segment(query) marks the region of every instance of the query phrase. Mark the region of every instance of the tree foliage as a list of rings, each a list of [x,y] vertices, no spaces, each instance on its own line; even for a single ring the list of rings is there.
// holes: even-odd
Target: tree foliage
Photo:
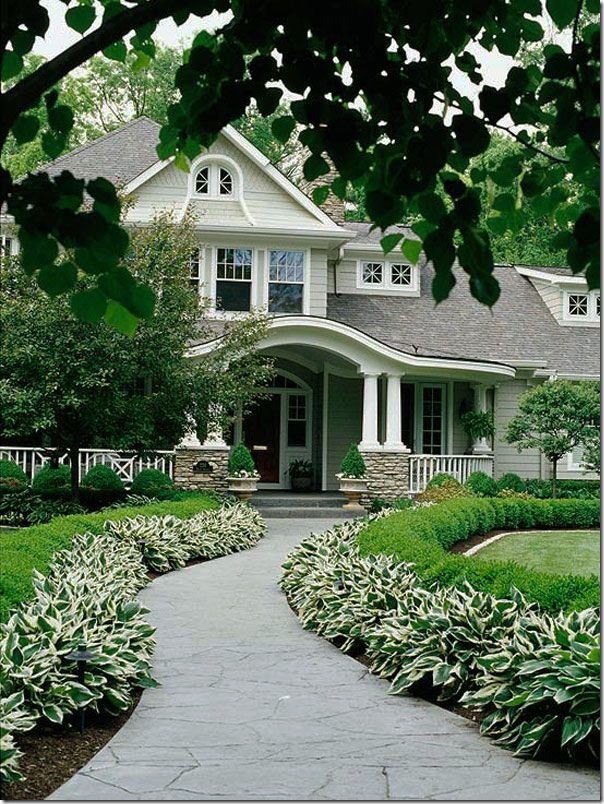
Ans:
[[[518,450],[535,448],[541,451],[553,464],[553,497],[555,493],[558,460],[577,447],[592,443],[599,438],[598,426],[600,405],[600,385],[595,382],[582,382],[578,383],[556,380],[547,382],[535,387],[519,398],[519,412],[508,424],[505,439],[508,443],[516,445]]]
[[[482,4],[444,0],[402,5],[397,2],[307,2],[303,14],[292,0],[230,3],[226,0],[146,0],[139,3],[79,0],[66,9],[66,23],[82,34],[82,40],[26,76],[23,59],[30,53],[36,36],[46,36],[49,16],[40,0],[23,0],[4,15],[0,35],[3,80],[16,82],[3,95],[0,146],[11,131],[18,143],[31,142],[42,128],[43,151],[52,159],[62,151],[74,126],[74,109],[53,89],[58,81],[99,52],[121,64],[130,59],[133,71],[146,68],[157,53],[152,37],[159,20],[170,16],[180,25],[193,13],[201,20],[213,12],[230,12],[229,20],[214,35],[202,30],[185,52],[175,80],[179,101],[169,106],[157,153],[185,170],[201,149],[210,145],[224,125],[241,118],[252,102],[262,116],[273,115],[288,92],[291,113],[277,116],[270,127],[277,140],[286,144],[292,135],[309,151],[302,171],[307,182],[327,175],[332,162],[339,174],[329,186],[342,199],[351,188],[363,187],[368,218],[383,229],[410,214],[420,216],[413,228],[435,270],[432,291],[437,302],[446,298],[455,283],[455,259],[468,275],[471,292],[479,301],[492,306],[499,296],[490,235],[517,231],[523,199],[543,199],[540,215],[553,216],[565,205],[559,232],[549,236],[551,249],[564,251],[572,272],[585,273],[591,288],[599,285],[599,22],[583,24],[583,13],[598,14],[596,0],[546,0],[547,10],[558,30],[567,34],[568,47],[550,43],[543,48],[543,64],[521,63],[510,70],[502,87],[489,84],[473,51],[478,47],[516,58],[526,44],[544,42],[541,0],[497,0]],[[2,171],[0,196],[20,228],[24,268],[30,273],[58,271],[59,245],[74,250],[75,263],[89,276],[106,302],[116,302],[136,318],[148,319],[153,311],[144,290],[117,269],[128,248],[128,237],[119,224],[119,200],[108,182],[79,182],[69,175],[28,177],[16,185],[9,171]],[[471,160],[488,150],[493,130],[505,129],[523,148],[501,159],[496,168],[471,167]],[[488,179],[501,188],[485,227],[483,191]],[[418,250],[401,237],[387,237],[384,250],[401,248],[407,257]],[[475,91],[473,100],[456,88],[455,73],[463,72]],[[73,293],[77,277],[62,273],[61,291]],[[568,178],[579,188],[575,202],[569,204]],[[83,209],[85,193],[95,201],[90,212]],[[77,314],[90,315],[89,303],[79,306]],[[35,113],[43,98],[46,120]]]
[[[133,230],[127,262],[130,274],[153,290],[157,299],[155,313],[134,331],[134,318],[128,335],[69,315],[69,298],[50,288],[51,299],[20,268],[17,258],[2,267],[3,281],[0,296],[0,433],[39,440],[42,435],[51,446],[73,451],[83,447],[107,447],[140,451],[170,448],[187,432],[191,413],[202,433],[215,423],[227,426],[240,409],[247,409],[272,372],[271,363],[253,350],[267,325],[260,316],[231,324],[222,346],[206,361],[193,361],[184,355],[191,340],[210,337],[199,296],[189,285],[189,260],[192,249],[199,246],[190,219],[176,224],[168,214],[159,215],[150,226]],[[86,295],[94,297],[98,292],[86,276],[78,276],[72,302]],[[220,421],[216,423],[209,401],[220,407]],[[60,264],[62,271],[71,271],[73,264],[68,259]],[[233,369],[225,374],[228,363]]]

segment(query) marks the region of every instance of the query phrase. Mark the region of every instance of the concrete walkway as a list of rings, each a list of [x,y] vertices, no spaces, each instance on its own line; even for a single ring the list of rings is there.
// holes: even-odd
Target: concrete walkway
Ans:
[[[599,799],[599,778],[595,771],[520,760],[481,737],[472,723],[416,698],[387,696],[388,683],[369,675],[362,666],[319,637],[302,630],[276,585],[286,553],[309,532],[328,528],[329,521],[272,520],[268,537],[253,549],[157,578],[141,595],[158,630],[154,673],[163,686],[147,691],[127,724],[99,754],[51,797],[58,800],[83,800],[374,799],[453,799],[540,800]]]

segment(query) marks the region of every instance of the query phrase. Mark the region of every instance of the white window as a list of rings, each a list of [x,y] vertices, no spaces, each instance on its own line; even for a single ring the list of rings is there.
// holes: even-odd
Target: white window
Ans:
[[[378,290],[378,289],[399,291],[403,293],[412,291],[415,296],[419,290],[419,275],[417,267],[401,262],[373,260],[361,260],[358,264],[357,286],[360,290],[364,288]]]
[[[384,264],[379,262],[361,262],[361,281],[363,285],[374,286],[382,286],[384,282]]]
[[[307,400],[306,395],[290,394],[288,399],[287,447],[306,447],[307,413]]]
[[[219,170],[219,195],[232,195],[233,191],[233,180],[231,174],[226,168],[220,167]]]
[[[271,313],[303,313],[304,279],[304,251],[270,250],[269,255],[268,309]]]
[[[205,195],[209,194],[210,187],[209,166],[201,168],[197,173],[195,179],[195,191],[197,194],[201,194]]]
[[[412,265],[396,263],[392,263],[390,266],[390,281],[393,286],[402,287],[410,287],[412,284]]]
[[[190,283],[193,288],[199,291],[201,283],[201,254],[199,249],[195,249],[192,253],[190,259]]]
[[[569,321],[592,322],[598,322],[600,317],[600,291],[592,291],[590,292],[566,292],[564,295],[564,318]]]
[[[445,452],[446,434],[446,390],[443,384],[420,384],[419,389],[419,400],[420,415],[418,419],[419,430],[418,434],[422,453],[431,454],[441,454]]]
[[[217,248],[216,253],[216,309],[227,311],[249,311],[251,306],[252,270],[252,250],[243,248]]]
[[[16,255],[18,252],[18,244],[16,238],[8,235],[0,235],[0,258],[5,257],[10,257]]]

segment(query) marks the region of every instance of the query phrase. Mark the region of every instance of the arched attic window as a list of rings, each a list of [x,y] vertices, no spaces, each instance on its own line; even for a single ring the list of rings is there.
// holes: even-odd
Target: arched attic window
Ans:
[[[195,177],[195,192],[199,194],[208,194],[210,185],[209,172],[209,165],[204,167],[200,168]]]
[[[219,167],[219,195],[232,195],[233,191],[233,179],[231,174],[225,167]]]

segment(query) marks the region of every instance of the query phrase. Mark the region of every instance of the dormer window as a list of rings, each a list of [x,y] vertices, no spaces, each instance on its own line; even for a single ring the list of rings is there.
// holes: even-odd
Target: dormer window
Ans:
[[[377,262],[362,262],[361,276],[362,284],[366,285],[375,286],[375,285],[382,286],[384,279],[384,267],[383,263]]]
[[[197,173],[195,179],[195,191],[196,193],[205,195],[209,194],[210,181],[209,180],[209,167],[207,166],[201,168]]]
[[[396,291],[401,295],[417,295],[419,290],[419,275],[417,267],[406,263],[386,260],[362,260],[358,261],[357,288],[383,292]]]
[[[390,264],[391,277],[391,285],[398,287],[410,287],[412,284],[412,269],[410,265],[406,264],[400,264]]]
[[[599,291],[584,292],[573,292],[569,291],[564,294],[564,318],[568,321],[574,321],[584,323],[590,322],[591,323],[598,322],[600,317],[600,295]]]
[[[233,180],[231,174],[226,168],[220,167],[219,172],[219,195],[232,195],[233,191]]]
[[[583,293],[578,294],[568,294],[568,314],[573,317],[578,316],[588,316],[588,295]]]

